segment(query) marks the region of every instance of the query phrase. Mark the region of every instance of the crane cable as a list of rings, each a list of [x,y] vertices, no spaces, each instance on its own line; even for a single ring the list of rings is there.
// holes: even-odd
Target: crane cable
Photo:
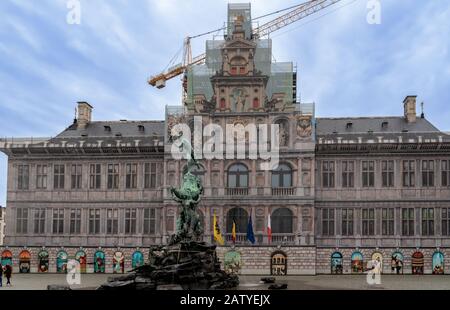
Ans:
[[[251,22],[273,15],[289,10],[293,9],[297,7],[304,6],[304,5],[314,1],[316,1],[317,0],[313,0],[309,1],[299,4],[283,9],[279,10],[263,15],[257,17],[252,19]],[[189,36],[190,39],[197,38],[203,36],[220,31],[226,29],[226,26],[220,28],[203,33],[197,35],[191,36]]]
[[[295,27],[287,30],[283,32],[279,33],[276,34],[271,37],[272,39],[280,36],[290,32],[299,28],[303,26],[313,22],[319,19],[337,11],[347,6],[354,4],[354,3],[359,0],[351,0],[353,1],[344,4],[338,7],[337,7],[333,10],[331,10],[313,19],[307,20],[306,22],[302,23]]]

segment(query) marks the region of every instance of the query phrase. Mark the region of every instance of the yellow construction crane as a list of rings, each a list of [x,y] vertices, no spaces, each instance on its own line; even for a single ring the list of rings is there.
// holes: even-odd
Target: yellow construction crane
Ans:
[[[283,11],[290,10],[289,12],[275,19],[260,26],[253,30],[253,38],[260,38],[267,36],[271,33],[291,24],[341,1],[342,0],[311,0],[295,6],[282,10],[264,15],[263,17],[278,13]],[[183,46],[183,62],[161,73],[151,77],[148,81],[149,85],[159,88],[164,88],[166,81],[171,79],[185,72],[189,66],[204,63],[205,59],[205,54],[202,54],[196,57],[192,57],[190,40],[193,38],[216,32],[225,28],[222,28],[193,37],[189,37],[185,38]]]

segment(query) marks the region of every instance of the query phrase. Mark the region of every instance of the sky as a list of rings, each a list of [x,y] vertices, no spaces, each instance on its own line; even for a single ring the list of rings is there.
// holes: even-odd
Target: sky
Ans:
[[[94,105],[93,120],[132,120],[163,119],[165,105],[181,105],[181,84],[178,78],[169,81],[166,88],[160,90],[148,86],[147,79],[165,68],[182,46],[184,37],[199,34],[222,27],[226,20],[227,0],[80,0],[80,24],[69,24],[67,20],[69,0],[0,0],[0,137],[51,137],[62,131],[73,121],[76,101],[86,101]],[[369,0],[342,0],[333,6],[271,34],[274,58],[278,61],[293,61],[298,67],[299,95],[302,102],[315,102],[317,117],[366,116],[394,116],[403,114],[403,100],[406,95],[418,95],[418,102],[424,102],[426,117],[441,130],[450,131],[450,53],[450,0],[380,0],[380,24],[370,24],[367,20]],[[250,0],[233,2],[251,2],[253,18],[298,4],[304,0]],[[0,205],[6,206],[7,157],[0,153]],[[204,52],[204,42],[212,35],[192,40],[193,55]],[[260,21],[269,21],[274,15]]]

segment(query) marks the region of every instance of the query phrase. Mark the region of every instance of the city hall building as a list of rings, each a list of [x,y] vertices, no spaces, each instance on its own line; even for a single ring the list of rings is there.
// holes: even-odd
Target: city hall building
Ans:
[[[200,159],[202,167],[195,172],[203,181],[204,191],[199,210],[204,229],[203,241],[213,242],[213,218],[215,213],[226,244],[217,248],[221,261],[237,260],[243,274],[286,274],[363,273],[370,260],[381,260],[384,273],[450,274],[446,267],[450,261],[450,136],[436,128],[423,115],[416,115],[416,96],[408,96],[398,105],[405,115],[388,117],[329,118],[316,117],[313,104],[296,102],[297,73],[293,63],[272,62],[271,40],[253,37],[249,5],[229,6],[229,22],[224,40],[207,40],[205,63],[189,67],[185,75],[183,106],[166,107],[165,120],[120,121],[93,121],[93,106],[86,102],[78,102],[76,120],[68,122],[67,128],[52,138],[36,139],[0,139],[0,148],[8,157],[6,229],[4,244],[1,248],[1,261],[22,272],[65,272],[68,259],[79,260],[82,272],[124,272],[147,261],[149,247],[166,243],[175,231],[179,207],[170,196],[169,187],[179,187],[186,161],[172,158],[170,132],[175,125],[185,123],[194,129],[194,117],[201,117],[202,125],[214,124],[225,128],[227,124],[247,126],[251,124],[278,125],[279,157],[279,165],[273,170],[262,169],[265,159],[228,159]],[[251,217],[256,241],[253,245],[246,238],[247,226]],[[236,244],[232,242],[231,234],[233,219],[236,223]],[[271,220],[272,238],[268,239],[267,230],[269,215]],[[245,142],[248,147],[256,142],[246,135]]]

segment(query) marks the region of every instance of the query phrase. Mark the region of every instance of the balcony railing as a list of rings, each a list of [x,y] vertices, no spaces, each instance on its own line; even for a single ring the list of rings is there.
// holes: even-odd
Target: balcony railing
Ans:
[[[249,192],[249,189],[245,187],[241,188],[239,187],[235,187],[237,188],[226,188],[226,195],[229,196],[247,196]]]
[[[290,196],[295,195],[295,188],[293,187],[281,187],[277,188],[272,188],[272,195],[275,196]]]
[[[295,244],[296,241],[295,234],[290,234],[286,233],[284,234],[272,234],[272,244],[279,245],[291,245]]]

